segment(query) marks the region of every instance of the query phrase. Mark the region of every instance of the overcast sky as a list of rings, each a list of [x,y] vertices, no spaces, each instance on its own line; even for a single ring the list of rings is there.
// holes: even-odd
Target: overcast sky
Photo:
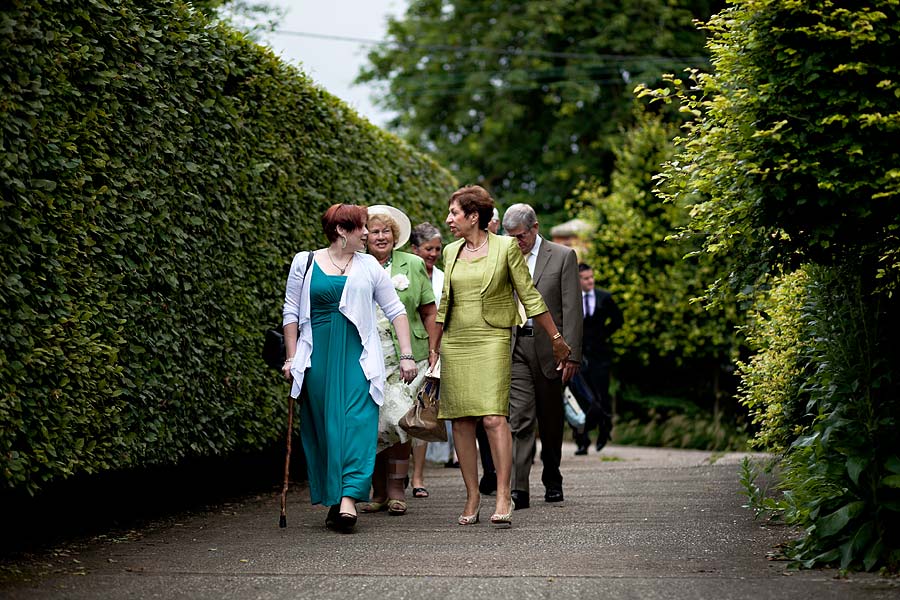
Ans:
[[[280,33],[267,34],[264,41],[281,57],[296,65],[322,87],[341,99],[374,124],[382,127],[389,118],[387,114],[374,107],[370,98],[371,90],[368,86],[351,86],[365,60],[369,45],[351,42],[295,34],[309,34],[375,40],[383,40],[388,14],[399,16],[406,11],[407,0],[269,0],[269,4],[285,7],[288,11],[278,28]]]

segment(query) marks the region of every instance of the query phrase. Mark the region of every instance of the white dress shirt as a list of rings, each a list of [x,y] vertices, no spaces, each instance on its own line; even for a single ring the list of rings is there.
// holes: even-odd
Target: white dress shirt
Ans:
[[[526,263],[533,280],[537,256],[542,240],[541,236],[537,235],[533,246],[526,259]],[[529,327],[533,327],[533,319],[528,318],[523,326]]]
[[[583,305],[586,309],[584,315],[585,318],[591,316],[595,310],[595,297],[592,291],[583,291]]]

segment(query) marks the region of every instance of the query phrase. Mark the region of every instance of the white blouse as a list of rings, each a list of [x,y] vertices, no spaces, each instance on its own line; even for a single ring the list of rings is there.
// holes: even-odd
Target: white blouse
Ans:
[[[444,272],[436,267],[433,267],[432,272],[432,280],[431,278],[435,299],[436,308],[439,306],[443,289],[444,277]]]
[[[377,327],[375,303],[377,303],[391,322],[398,316],[405,315],[406,311],[396,292],[389,275],[372,255],[357,253],[343,289],[338,309],[357,328],[363,348],[360,358],[360,365],[370,385],[370,395],[378,406],[382,405],[384,397],[385,362]],[[293,259],[287,281],[283,314],[283,324],[298,323],[298,333],[297,346],[291,368],[293,379],[291,396],[297,399],[301,390],[306,369],[310,367],[313,342],[310,320],[310,277],[304,274],[308,256],[308,252],[299,252]]]

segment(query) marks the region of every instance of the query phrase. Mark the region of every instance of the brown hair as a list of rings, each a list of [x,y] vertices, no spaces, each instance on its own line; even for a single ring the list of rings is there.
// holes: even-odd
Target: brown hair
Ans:
[[[323,230],[329,242],[333,242],[337,240],[339,236],[337,230],[338,225],[346,231],[352,231],[361,228],[366,224],[367,210],[365,206],[353,205],[338,203],[329,207],[322,216],[321,221]]]
[[[482,187],[478,185],[469,185],[461,188],[452,194],[448,204],[457,203],[466,216],[474,213],[478,213],[479,229],[486,230],[493,215],[494,201],[490,194]]]

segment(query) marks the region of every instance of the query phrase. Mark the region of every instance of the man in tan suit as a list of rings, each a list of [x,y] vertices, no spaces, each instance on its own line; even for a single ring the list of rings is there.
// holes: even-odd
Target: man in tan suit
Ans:
[[[539,429],[541,441],[542,479],[545,489],[545,502],[558,502],[564,500],[560,467],[564,425],[563,386],[578,370],[581,360],[583,318],[582,295],[579,281],[577,257],[573,249],[543,239],[539,234],[539,225],[534,210],[526,204],[515,204],[506,210],[502,223],[507,234],[515,238],[526,260],[535,285],[548,307],[554,321],[573,351],[560,371],[554,360],[551,341],[543,330],[534,327],[530,320],[514,329],[510,397],[510,426],[513,438],[513,463],[511,488],[516,510],[530,507],[529,476],[535,452],[535,425]]]

